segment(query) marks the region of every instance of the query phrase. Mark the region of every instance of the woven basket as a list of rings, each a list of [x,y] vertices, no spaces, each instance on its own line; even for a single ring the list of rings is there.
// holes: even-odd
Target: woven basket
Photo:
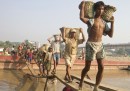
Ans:
[[[44,44],[40,47],[40,51],[47,52],[49,47],[49,45],[48,44]]]
[[[80,34],[80,30],[83,28],[71,28],[64,27],[60,28],[60,30],[63,36],[63,30],[65,33],[65,37],[69,38],[70,31],[71,29],[75,29],[76,31],[76,39],[79,39]]]
[[[94,2],[90,1],[86,1],[85,4],[85,9],[84,7],[85,12],[84,10],[85,17],[89,18],[91,18],[89,19],[94,18],[94,12],[93,8]]]
[[[93,8],[94,2],[90,1],[85,1],[84,14],[85,17],[90,19],[94,17],[94,13]],[[82,5],[82,1],[79,5],[79,9],[81,9]]]
[[[94,2],[90,1],[85,1],[85,7],[84,11],[85,17],[90,18],[88,19],[94,18],[94,10],[93,5],[94,7]],[[106,21],[110,21],[110,20],[113,15],[113,14],[116,10],[116,8],[112,6],[108,5],[106,6],[105,7],[104,12],[102,16],[102,18]],[[81,7],[82,1],[79,6],[79,9],[81,9]]]
[[[105,21],[110,21],[110,20],[113,15],[113,14],[116,10],[116,8],[112,6],[108,5],[104,7],[106,8],[105,9],[103,14],[102,17]]]

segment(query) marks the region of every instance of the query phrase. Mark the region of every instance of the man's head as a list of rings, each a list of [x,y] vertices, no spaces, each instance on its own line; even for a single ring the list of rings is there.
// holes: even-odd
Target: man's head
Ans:
[[[70,32],[70,37],[73,38],[76,36],[76,30],[75,29],[71,29]]]
[[[104,11],[105,5],[103,1],[99,1],[95,3],[94,6],[94,10],[97,16],[98,15],[102,15]]]
[[[54,35],[54,37],[55,41],[59,41],[59,35],[57,34],[58,35]]]
[[[51,46],[50,48],[49,46],[48,51],[51,52],[53,51]]]

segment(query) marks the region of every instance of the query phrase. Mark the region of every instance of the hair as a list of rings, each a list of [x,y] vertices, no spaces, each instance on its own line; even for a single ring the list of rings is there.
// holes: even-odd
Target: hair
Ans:
[[[48,51],[49,51],[54,48],[50,47],[49,46]]]
[[[69,38],[71,38],[71,35],[72,31],[71,33],[72,28],[69,32]],[[74,37],[76,40],[76,35]]]
[[[95,3],[94,6],[94,10],[95,12],[97,8],[101,6],[104,6],[105,8],[105,5],[103,1],[99,1]]]

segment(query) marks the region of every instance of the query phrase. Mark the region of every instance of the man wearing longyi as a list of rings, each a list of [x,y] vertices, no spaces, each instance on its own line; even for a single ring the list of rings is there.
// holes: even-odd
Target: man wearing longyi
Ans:
[[[82,71],[81,76],[81,80],[79,85],[79,89],[81,90],[83,85],[83,81],[85,76],[89,70],[91,65],[91,62],[96,59],[98,64],[98,71],[96,77],[96,82],[94,88],[94,90],[92,91],[98,91],[98,88],[103,76],[103,72],[104,68],[103,61],[105,57],[104,49],[102,41],[102,35],[108,35],[109,37],[113,37],[114,25],[114,18],[112,15],[110,22],[111,24],[110,29],[108,26],[106,22],[102,19],[102,15],[104,11],[105,6],[104,2],[100,1],[96,2],[94,5],[94,18],[92,19],[90,19],[84,16],[85,1],[82,1],[80,11],[80,17],[81,21],[85,23],[86,25],[87,23],[88,28],[87,33],[88,31],[88,39],[86,45],[86,53],[85,66]]]

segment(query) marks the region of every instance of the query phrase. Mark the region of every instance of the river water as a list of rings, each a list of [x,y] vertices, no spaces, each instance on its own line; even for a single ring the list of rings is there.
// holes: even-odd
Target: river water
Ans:
[[[27,78],[25,74],[28,73],[25,69],[25,71],[21,70],[0,70],[0,91],[44,91],[45,83],[46,79],[44,79],[44,82],[34,78]],[[123,88],[127,90],[125,91],[130,91],[130,85],[129,87],[130,81],[130,71],[124,70],[105,70],[104,72],[104,76],[102,82],[104,84],[112,85],[113,86]],[[58,81],[58,85],[54,84],[52,85],[52,81],[49,81],[49,82],[51,85],[48,85],[47,89],[51,91],[55,91],[53,90],[56,89],[56,91],[62,91],[63,87],[65,86],[63,85],[59,82]],[[88,74],[92,80],[95,80],[96,71],[95,70],[91,70]],[[72,71],[72,74],[79,75],[80,75],[81,71],[79,70],[77,71]],[[58,73],[62,74],[64,77],[65,71],[59,71]],[[57,88],[54,88],[55,87]]]

